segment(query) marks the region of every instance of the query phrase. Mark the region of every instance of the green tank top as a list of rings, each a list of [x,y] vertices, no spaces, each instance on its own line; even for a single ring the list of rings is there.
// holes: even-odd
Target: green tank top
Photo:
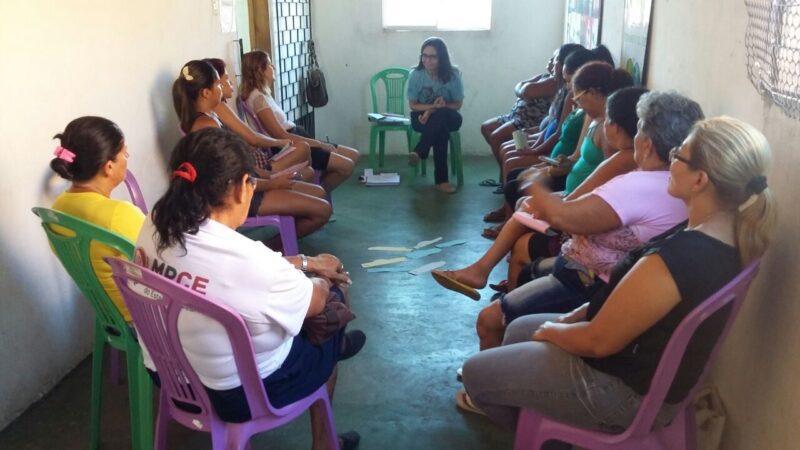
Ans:
[[[602,150],[594,145],[593,140],[594,133],[596,132],[597,126],[591,126],[589,129],[581,147],[581,152],[580,157],[567,176],[566,181],[565,191],[568,195],[587,178],[597,167],[603,161],[604,157]]]
[[[582,109],[577,109],[570,113],[565,119],[561,129],[561,134],[550,155],[551,158],[556,158],[560,155],[567,157],[573,153],[577,145],[584,119],[585,113]]]

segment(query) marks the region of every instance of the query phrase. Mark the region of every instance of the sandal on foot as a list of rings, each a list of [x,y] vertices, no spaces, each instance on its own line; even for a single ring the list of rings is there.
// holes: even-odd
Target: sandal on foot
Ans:
[[[465,411],[481,415],[486,415],[486,413],[475,405],[471,400],[469,396],[464,389],[459,389],[456,395],[456,403],[457,407]]]
[[[430,272],[436,282],[447,289],[460,293],[476,301],[480,299],[480,294],[476,289],[461,282],[455,279],[450,271],[444,271],[434,270]]]
[[[496,228],[490,227],[492,228],[486,228],[482,231],[481,236],[490,240],[494,240],[499,236],[500,230]]]
[[[484,215],[483,220],[484,222],[495,223],[503,223],[506,219],[506,215],[504,211],[493,210],[488,213]]]
[[[508,292],[508,280],[504,280],[499,283],[495,284],[489,284],[489,287],[497,292],[506,293]]]
[[[499,182],[493,179],[485,179],[479,183],[479,186],[486,187],[494,187],[501,186]]]
[[[493,192],[493,194],[504,194],[504,189],[502,186],[498,186]]]
[[[459,367],[456,372],[456,380],[463,383],[463,367]]]
[[[340,442],[339,446],[340,450],[353,450],[357,448],[359,444],[360,440],[360,434],[353,430],[351,430],[344,433],[338,435]]]

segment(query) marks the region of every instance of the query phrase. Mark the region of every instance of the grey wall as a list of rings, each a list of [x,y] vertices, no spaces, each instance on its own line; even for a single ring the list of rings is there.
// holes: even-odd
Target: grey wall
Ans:
[[[365,114],[370,110],[369,77],[387,66],[416,66],[422,41],[429,36],[438,35],[446,41],[453,62],[462,69],[465,88],[465,100],[463,108],[462,145],[465,153],[488,153],[488,147],[480,134],[480,124],[488,118],[509,112],[514,100],[513,87],[519,81],[541,72],[552,53],[561,43],[563,31],[564,1],[560,0],[497,0],[493,2],[492,30],[483,32],[383,31],[381,21],[381,0],[312,1],[313,34],[321,67],[324,71],[331,103],[316,111],[317,138],[329,136],[331,141],[357,146],[364,154],[368,153],[369,127]],[[405,141],[389,132],[391,152],[406,152]]]

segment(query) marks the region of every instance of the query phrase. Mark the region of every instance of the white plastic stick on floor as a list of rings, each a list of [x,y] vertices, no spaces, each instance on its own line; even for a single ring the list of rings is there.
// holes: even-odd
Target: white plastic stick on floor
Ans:
[[[441,237],[437,237],[437,238],[427,241],[422,241],[415,245],[413,249],[419,249],[430,245],[440,241],[444,238]]]
[[[367,268],[393,264],[400,262],[406,261],[408,259],[405,257],[395,257],[397,258],[379,259],[367,262],[361,264],[362,268]]]

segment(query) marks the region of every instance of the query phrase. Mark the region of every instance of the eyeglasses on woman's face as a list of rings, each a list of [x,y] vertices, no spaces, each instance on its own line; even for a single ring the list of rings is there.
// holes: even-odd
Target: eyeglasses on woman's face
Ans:
[[[587,90],[583,90],[577,93],[572,97],[572,101],[576,103],[588,92],[589,92],[589,89],[585,89]]]
[[[678,153],[682,146],[677,146],[672,148],[669,152],[669,160],[672,165],[675,161],[679,161],[685,164],[690,167],[693,167],[693,163],[690,159],[683,156]]]
[[[437,60],[438,58],[438,56],[434,53],[424,53],[424,51],[421,55],[421,58],[424,60]]]

